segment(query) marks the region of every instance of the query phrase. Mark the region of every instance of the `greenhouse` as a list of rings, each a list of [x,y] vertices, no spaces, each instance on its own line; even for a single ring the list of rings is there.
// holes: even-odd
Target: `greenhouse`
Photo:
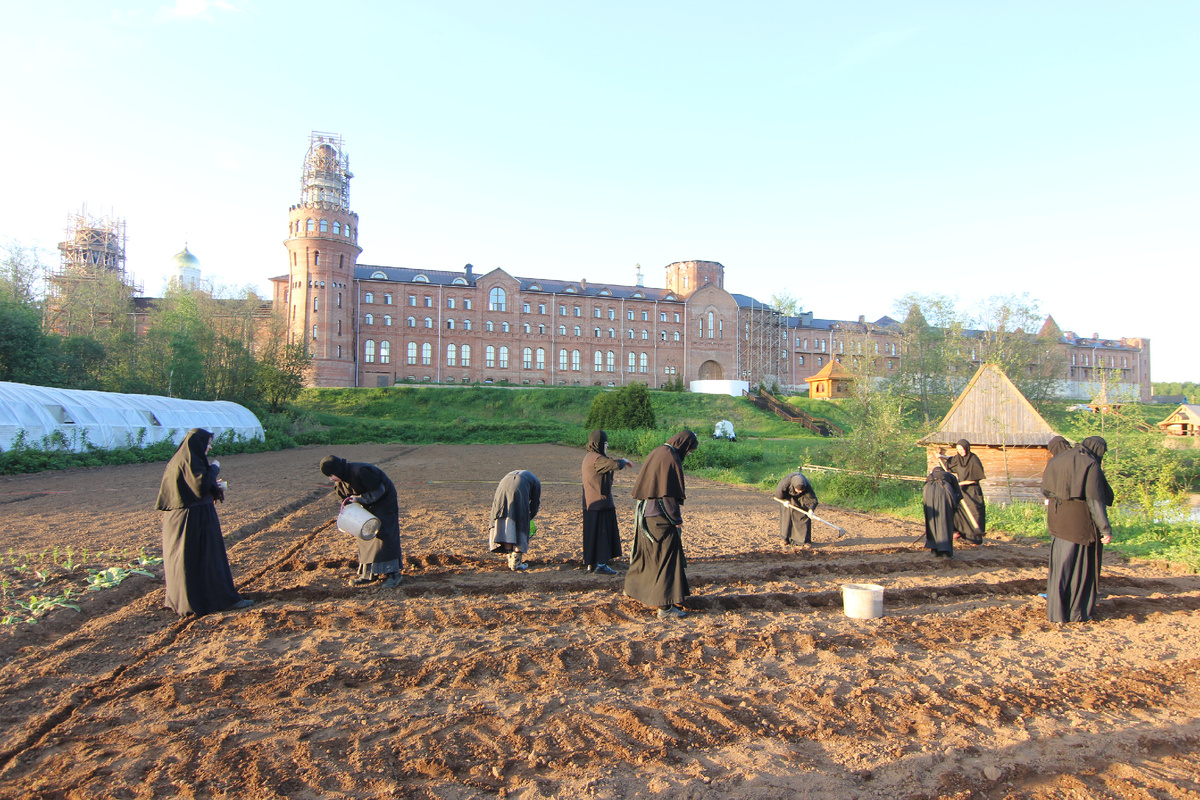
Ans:
[[[242,405],[226,401],[198,401],[158,396],[64,389],[0,382],[0,450],[11,450],[16,442],[30,448],[81,451],[91,448],[111,449],[135,445],[149,445],[168,439],[177,444],[191,428],[203,428],[218,436],[231,434],[240,439],[264,438],[263,429],[257,417]]]

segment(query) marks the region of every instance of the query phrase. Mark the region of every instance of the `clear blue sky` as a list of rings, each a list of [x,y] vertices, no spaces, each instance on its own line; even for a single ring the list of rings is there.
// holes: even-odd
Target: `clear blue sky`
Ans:
[[[1084,335],[1152,337],[1154,380],[1200,380],[1194,310],[1200,243],[1200,2],[903,2],[403,2],[297,2],[182,0],[176,3],[53,1],[8,3],[0,31],[0,142],[6,157],[0,196],[0,240],[39,246],[54,263],[68,214],[81,208],[127,220],[129,269],[159,293],[169,260],[186,242],[218,284],[268,289],[267,278],[284,272],[287,207],[298,200],[301,163],[312,129],[344,134],[352,166],[351,206],[361,217],[362,263],[442,269],[501,267],[515,275],[631,284],[639,262],[650,285],[663,285],[662,266],[681,259],[717,260],[727,266],[726,289],[764,299],[788,291],[819,317],[877,319],[908,292],[955,294],[965,308],[992,294],[1027,292],[1064,327]]]

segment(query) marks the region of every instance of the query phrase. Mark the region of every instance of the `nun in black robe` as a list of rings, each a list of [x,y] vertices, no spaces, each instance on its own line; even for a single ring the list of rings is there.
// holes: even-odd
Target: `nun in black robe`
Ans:
[[[1106,441],[1100,437],[1088,437],[1080,444],[1051,458],[1043,474],[1042,491],[1047,499],[1047,525],[1052,538],[1046,595],[1048,620],[1056,623],[1092,620],[1098,598],[1098,583],[1101,569],[1103,545],[1112,541],[1112,529],[1107,514],[1107,507],[1113,504],[1114,496],[1102,468],[1101,461],[1107,449]]]
[[[402,581],[401,571],[402,557],[399,524],[398,494],[392,481],[379,467],[367,463],[353,462],[331,455],[320,461],[320,471],[335,482],[337,497],[359,503],[381,521],[377,536],[369,540],[356,539],[359,563],[357,577],[351,580],[351,586],[365,586],[382,577],[384,588],[397,587]]]
[[[528,551],[532,520],[536,517],[540,509],[540,480],[529,470],[514,470],[501,479],[495,492],[491,514],[493,522],[489,539],[489,552],[507,552],[509,569],[515,571],[527,571],[529,566],[523,560],[523,554]]]
[[[925,548],[932,550],[936,557],[951,558],[953,551],[954,514],[962,498],[955,476],[940,467],[935,467],[929,474],[925,482],[923,493],[923,501],[925,524]]]
[[[608,561],[621,555],[621,545],[615,504],[612,497],[612,485],[614,473],[633,463],[625,459],[612,459],[607,456],[607,434],[602,430],[595,430],[590,433],[582,463],[583,541],[583,558],[586,571],[615,576],[616,571],[607,565]]]
[[[778,484],[774,493],[776,499],[789,503],[792,508],[780,506],[780,534],[785,544],[798,544],[796,538],[802,535],[804,544],[811,544],[811,518],[798,509],[814,512],[818,506],[818,500],[814,490],[807,478],[799,471],[795,471],[783,477]]]
[[[980,483],[985,477],[984,469],[978,456],[972,453],[970,442],[961,438],[956,444],[956,454],[948,459],[946,469],[955,476],[963,498],[955,514],[954,527],[963,539],[973,544],[982,544],[986,523],[986,509],[984,497]]]
[[[647,457],[639,473],[631,494],[636,501],[634,542],[631,549],[630,566],[625,578],[624,589],[626,595],[650,607],[657,607],[659,618],[686,616],[680,603],[691,594],[686,574],[686,560],[680,534],[682,523],[681,507],[685,500],[685,484],[682,466],[684,458],[698,446],[697,435],[686,429],[652,451]]]
[[[207,456],[214,435],[204,429],[192,429],[186,435],[165,468],[155,508],[163,513],[162,525],[163,559],[166,586],[164,605],[182,616],[190,614],[201,615],[232,608],[240,609],[252,605],[252,600],[241,598],[234,585],[214,500],[224,500],[224,493],[218,481],[219,462],[210,462]]]

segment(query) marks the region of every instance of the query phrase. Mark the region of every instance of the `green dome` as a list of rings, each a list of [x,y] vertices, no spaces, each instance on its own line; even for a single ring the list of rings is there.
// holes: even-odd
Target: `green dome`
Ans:
[[[189,251],[185,245],[184,249],[172,257],[171,262],[175,267],[180,268],[188,267],[199,268],[200,261]]]

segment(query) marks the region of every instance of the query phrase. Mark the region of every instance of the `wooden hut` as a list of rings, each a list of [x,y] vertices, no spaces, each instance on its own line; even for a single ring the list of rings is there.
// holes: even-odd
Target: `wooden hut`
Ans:
[[[1157,426],[1167,435],[1184,436],[1200,436],[1200,405],[1183,403],[1176,410]]]
[[[836,399],[851,396],[850,387],[854,379],[854,375],[843,367],[836,359],[832,359],[823,368],[813,375],[804,379],[809,385],[809,398],[814,399]]]
[[[927,471],[940,464],[939,453],[954,456],[954,444],[961,439],[969,440],[972,452],[980,458],[986,476],[981,484],[986,500],[1003,504],[1014,500],[1036,502],[1043,500],[1040,490],[1042,474],[1050,456],[1046,446],[1055,433],[998,366],[987,364],[981,366],[935,431],[918,442],[927,446]]]

